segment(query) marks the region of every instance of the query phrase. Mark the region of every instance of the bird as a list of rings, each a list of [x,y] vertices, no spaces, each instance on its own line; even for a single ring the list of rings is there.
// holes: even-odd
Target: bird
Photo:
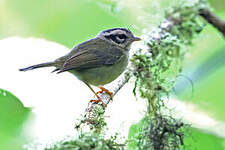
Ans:
[[[19,71],[26,71],[46,67],[56,67],[52,72],[61,73],[65,72],[69,72],[76,76],[80,80],[86,84],[95,95],[97,98],[97,100],[91,100],[91,102],[98,103],[102,101],[98,94],[104,92],[110,95],[111,99],[113,93],[103,87],[104,85],[109,83],[115,80],[126,68],[128,64],[129,56],[129,52],[131,45],[133,42],[141,40],[140,38],[135,36],[129,29],[125,28],[114,28],[108,29],[102,31],[95,37],[73,47],[71,51],[67,54],[53,61],[38,64],[30,66],[25,68],[19,69]],[[96,93],[90,85],[99,87],[102,90]]]

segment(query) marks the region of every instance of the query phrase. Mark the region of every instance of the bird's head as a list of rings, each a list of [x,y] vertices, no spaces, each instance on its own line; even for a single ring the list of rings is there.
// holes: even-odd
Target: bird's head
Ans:
[[[139,38],[134,36],[132,32],[128,29],[124,28],[111,28],[113,29],[108,29],[103,31],[99,33],[97,37],[101,39],[105,40],[113,44],[115,44],[123,48],[127,49],[134,41],[138,41],[142,39]]]

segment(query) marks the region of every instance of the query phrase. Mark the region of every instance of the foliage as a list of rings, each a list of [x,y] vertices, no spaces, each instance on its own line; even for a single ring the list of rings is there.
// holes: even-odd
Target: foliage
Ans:
[[[21,132],[22,127],[23,127],[25,121],[28,117],[30,113],[30,109],[23,106],[23,105],[19,100],[19,99],[6,90],[0,89],[0,142],[0,149],[15,149],[21,147],[24,143],[24,136]],[[22,137],[23,137],[23,140],[19,139]]]

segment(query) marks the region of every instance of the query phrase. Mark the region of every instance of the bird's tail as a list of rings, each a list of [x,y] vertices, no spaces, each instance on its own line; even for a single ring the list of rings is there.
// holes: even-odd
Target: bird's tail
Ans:
[[[43,63],[31,66],[24,68],[18,70],[20,71],[26,71],[35,69],[45,67],[49,67],[54,66],[54,62],[46,62],[48,63]]]

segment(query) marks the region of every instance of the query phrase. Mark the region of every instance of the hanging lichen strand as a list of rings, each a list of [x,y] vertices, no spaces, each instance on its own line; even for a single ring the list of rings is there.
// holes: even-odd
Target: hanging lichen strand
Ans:
[[[174,85],[174,83],[182,68],[182,61],[187,50],[185,46],[191,45],[195,35],[199,34],[205,25],[203,20],[199,15],[199,10],[203,8],[209,8],[205,2],[206,1],[199,0],[199,1],[175,7],[166,12],[165,15],[166,20],[156,29],[150,33],[145,33],[147,36],[145,43],[146,49],[140,49],[139,52],[134,55],[131,60],[135,69],[134,75],[136,79],[135,83],[134,94],[138,93],[143,98],[147,100],[147,111],[146,115],[141,122],[142,126],[142,131],[135,135],[138,144],[136,145],[139,149],[162,150],[179,150],[183,144],[183,135],[182,130],[184,130],[185,125],[181,122],[171,117],[162,114],[161,110],[166,109],[164,106],[164,98],[168,96],[171,89]]]

